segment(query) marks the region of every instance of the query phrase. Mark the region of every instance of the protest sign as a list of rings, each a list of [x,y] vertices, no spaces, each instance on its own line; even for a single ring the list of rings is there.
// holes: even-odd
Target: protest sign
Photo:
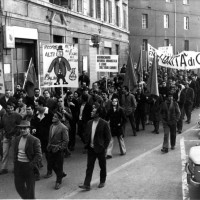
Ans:
[[[100,72],[118,72],[118,55],[97,55],[96,58],[96,70]]]
[[[78,45],[72,45],[60,43],[59,44],[55,43],[51,44],[47,44],[43,45],[43,80],[41,83],[41,87],[78,87]]]

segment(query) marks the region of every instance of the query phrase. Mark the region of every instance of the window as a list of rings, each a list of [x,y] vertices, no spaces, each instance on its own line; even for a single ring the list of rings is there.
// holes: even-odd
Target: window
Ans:
[[[97,19],[101,19],[101,0],[96,0],[96,17]]]
[[[126,29],[127,29],[127,5],[123,4],[123,28]]]
[[[108,17],[109,23],[112,23],[112,2],[110,1],[108,1],[108,15],[109,19]]]
[[[108,7],[108,1],[106,0],[104,0],[104,21],[107,22],[107,20],[108,18],[107,19],[108,9],[107,11]]]
[[[183,4],[188,5],[189,4],[189,0],[183,0]]]
[[[116,25],[119,26],[120,26],[120,8],[117,4],[116,6]]]
[[[89,2],[90,8],[90,12],[89,14],[92,18],[94,15],[94,4],[93,0],[90,0]]]
[[[142,29],[147,29],[148,27],[148,15],[146,14],[142,14]]]
[[[164,46],[169,46],[169,39],[164,39]]]
[[[184,49],[185,51],[189,51],[189,40],[185,40],[184,43]]]
[[[148,41],[147,39],[143,39],[142,48],[143,51],[147,51],[147,47]]]
[[[61,0],[51,0],[48,2],[58,5],[62,5],[61,2]]]
[[[77,0],[77,12],[82,12],[82,0]]]
[[[185,30],[189,30],[189,17],[184,17],[184,28]]]
[[[63,43],[64,41],[64,37],[62,36],[57,35],[53,35],[53,42],[56,43]]]
[[[78,44],[78,38],[73,38],[72,41],[73,39],[73,44]]]
[[[119,45],[117,44],[115,45],[116,49],[116,55],[119,55]]]
[[[164,28],[169,28],[169,15],[167,14],[165,15],[164,16]]]
[[[65,7],[71,10],[72,8],[72,0],[60,0],[61,2],[61,6]]]

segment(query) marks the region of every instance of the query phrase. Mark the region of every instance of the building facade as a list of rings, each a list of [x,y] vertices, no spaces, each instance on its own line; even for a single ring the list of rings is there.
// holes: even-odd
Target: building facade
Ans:
[[[130,36],[129,40],[133,50],[133,54],[135,62],[137,62],[139,55],[141,47],[142,45],[143,53],[143,66],[145,63],[145,52],[147,49],[147,43],[151,44],[155,48],[172,45],[174,54],[185,50],[194,51],[200,51],[200,9],[199,11],[200,4],[200,0],[129,0],[129,22]]]
[[[83,70],[87,70],[92,83],[96,81],[100,78],[101,74],[97,73],[95,59],[97,54],[112,55],[119,55],[119,68],[127,61],[129,29],[128,26],[128,0],[2,0],[1,5],[0,24],[1,28],[0,33],[0,59],[4,72],[4,76],[6,88],[14,90],[16,84],[23,84],[24,79],[24,75],[27,71],[30,60],[32,58],[39,81],[42,81],[43,59],[43,55],[42,48],[44,44],[55,43],[78,44],[78,53],[79,51],[78,61],[79,75]],[[100,40],[98,45],[93,45],[91,38],[94,35],[98,35]]]

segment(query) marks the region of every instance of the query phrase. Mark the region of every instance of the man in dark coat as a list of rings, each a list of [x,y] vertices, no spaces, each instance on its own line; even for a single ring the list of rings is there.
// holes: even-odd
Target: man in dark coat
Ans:
[[[82,87],[83,85],[84,82],[88,88],[90,84],[90,80],[88,76],[87,76],[85,71],[82,71],[82,75],[80,75],[79,80],[79,81]]]
[[[185,115],[184,106],[186,98],[185,89],[184,91],[184,86],[181,84],[179,84],[178,87],[178,89],[176,93],[176,100],[178,104],[180,109],[181,115],[177,123],[177,132],[180,134],[182,131],[183,123],[184,113]]]
[[[168,153],[169,145],[169,138],[170,140],[171,149],[173,150],[175,149],[176,141],[176,129],[177,121],[179,120],[180,116],[180,110],[178,104],[173,99],[173,94],[171,93],[168,94],[168,99],[163,102],[162,102],[160,110],[160,112],[162,120],[164,132],[164,135],[163,146],[161,150],[164,153]],[[170,134],[170,138],[169,136]]]
[[[150,121],[152,121],[154,126],[154,131],[153,129],[152,133],[159,134],[159,130],[160,114],[160,106],[162,97],[159,97],[155,95],[151,95],[151,100],[149,101],[150,103]]]
[[[189,87],[189,83],[187,82],[185,82],[185,87],[184,91],[186,96],[184,107],[186,116],[187,118],[186,123],[188,123],[188,125],[191,121],[191,114],[193,106],[195,96],[194,91],[193,89]]]
[[[78,130],[78,134],[80,137],[83,143],[85,144],[85,133],[87,122],[91,119],[91,115],[92,107],[88,102],[88,96],[85,94],[83,94],[82,97],[82,103],[79,108],[79,113]]]
[[[7,107],[7,103],[11,102],[15,104],[16,107],[17,102],[15,98],[11,96],[11,91],[7,89],[6,88],[5,95],[4,96],[0,98],[0,104],[5,110]]]
[[[35,103],[35,107],[37,111],[36,115],[35,115],[33,120],[31,120],[31,126],[33,126],[33,130],[35,133],[36,131],[35,136],[40,139],[41,144],[42,152],[45,153],[46,159],[48,160],[47,146],[49,137],[49,130],[52,123],[53,114],[50,111],[46,106],[44,97],[40,96],[36,101]],[[47,164],[47,173],[45,177],[46,178],[48,178],[52,176],[52,168]]]
[[[143,130],[145,130],[145,106],[146,98],[142,91],[142,89],[140,86],[137,90],[136,94],[135,92],[135,97],[137,104],[137,106],[135,112],[136,129],[136,131],[139,131],[139,126],[140,122],[141,122]]]
[[[61,44],[60,46],[58,46],[57,52],[57,56],[51,63],[48,70],[47,75],[46,73],[45,78],[49,79],[47,78],[49,77],[49,73],[51,73],[54,68],[54,72],[57,77],[57,79],[56,83],[53,84],[56,85],[60,85],[60,79],[62,79],[63,83],[64,84],[68,84],[68,83],[65,78],[67,73],[67,69],[69,72],[71,69],[70,65],[66,58],[63,57],[63,49]]]
[[[18,127],[20,128],[21,135],[16,138],[14,149],[14,176],[15,186],[17,191],[23,200],[24,199],[35,199],[35,182],[34,169],[42,159],[41,147],[39,139],[38,139],[30,134],[30,122],[23,119]]]
[[[86,144],[85,148],[89,149],[88,150],[87,168],[86,173],[84,184],[79,186],[82,189],[86,190],[90,190],[90,184],[92,177],[94,167],[96,159],[98,159],[100,168],[100,183],[98,187],[101,188],[105,186],[106,176],[107,176],[106,163],[106,156],[105,158],[106,150],[107,148],[111,139],[111,135],[108,123],[101,118],[99,117],[101,113],[101,107],[97,104],[93,105],[93,109],[91,115],[93,119],[88,122],[86,131],[87,135],[86,140]]]

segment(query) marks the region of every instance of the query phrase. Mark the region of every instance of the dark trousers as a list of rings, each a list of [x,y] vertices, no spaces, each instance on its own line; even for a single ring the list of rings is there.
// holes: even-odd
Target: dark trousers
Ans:
[[[193,104],[191,103],[186,103],[184,106],[186,116],[188,121],[191,121],[191,114],[193,106]]]
[[[131,115],[126,116],[129,120],[132,128],[133,134],[136,134],[136,130],[135,121],[134,113],[129,114]]]
[[[93,172],[96,159],[98,159],[100,168],[100,182],[103,183],[106,181],[106,177],[107,173],[106,168],[106,158],[105,153],[106,155],[105,151],[104,151],[100,153],[95,153],[94,149],[92,148],[90,148],[88,149],[87,162],[86,176],[85,178],[84,185],[89,186],[90,186],[90,184],[92,177]]]
[[[182,107],[181,109],[180,107],[181,115],[177,123],[177,129],[178,131],[182,131],[183,125],[183,120],[185,112],[184,111],[184,107]]]
[[[170,143],[171,147],[174,147],[176,144],[176,124],[173,124],[163,123],[164,135],[163,148],[167,148],[168,150],[169,146],[169,140],[170,138]]]
[[[155,132],[159,132],[159,121],[153,121],[154,128]]]
[[[136,130],[139,130],[139,126],[140,122],[141,122],[143,130],[144,128],[145,130],[145,113],[143,112],[137,111],[137,113],[135,115],[136,126]]]
[[[56,182],[60,183],[62,182],[63,174],[63,165],[64,157],[64,153],[63,151],[59,151],[55,153],[52,152],[48,152],[48,164],[51,168],[52,169],[53,169],[56,174]]]
[[[33,171],[33,167],[31,167],[29,162],[22,162],[16,161],[14,165],[14,181],[16,189],[18,193],[22,199],[35,199],[35,177]]]
[[[85,131],[87,122],[85,122],[81,120],[79,120],[78,123],[78,134],[80,137],[82,142],[85,144]]]
[[[71,122],[73,123],[70,123],[71,128],[69,132],[69,142],[68,147],[70,148],[74,148],[75,147],[76,137],[76,122]]]

